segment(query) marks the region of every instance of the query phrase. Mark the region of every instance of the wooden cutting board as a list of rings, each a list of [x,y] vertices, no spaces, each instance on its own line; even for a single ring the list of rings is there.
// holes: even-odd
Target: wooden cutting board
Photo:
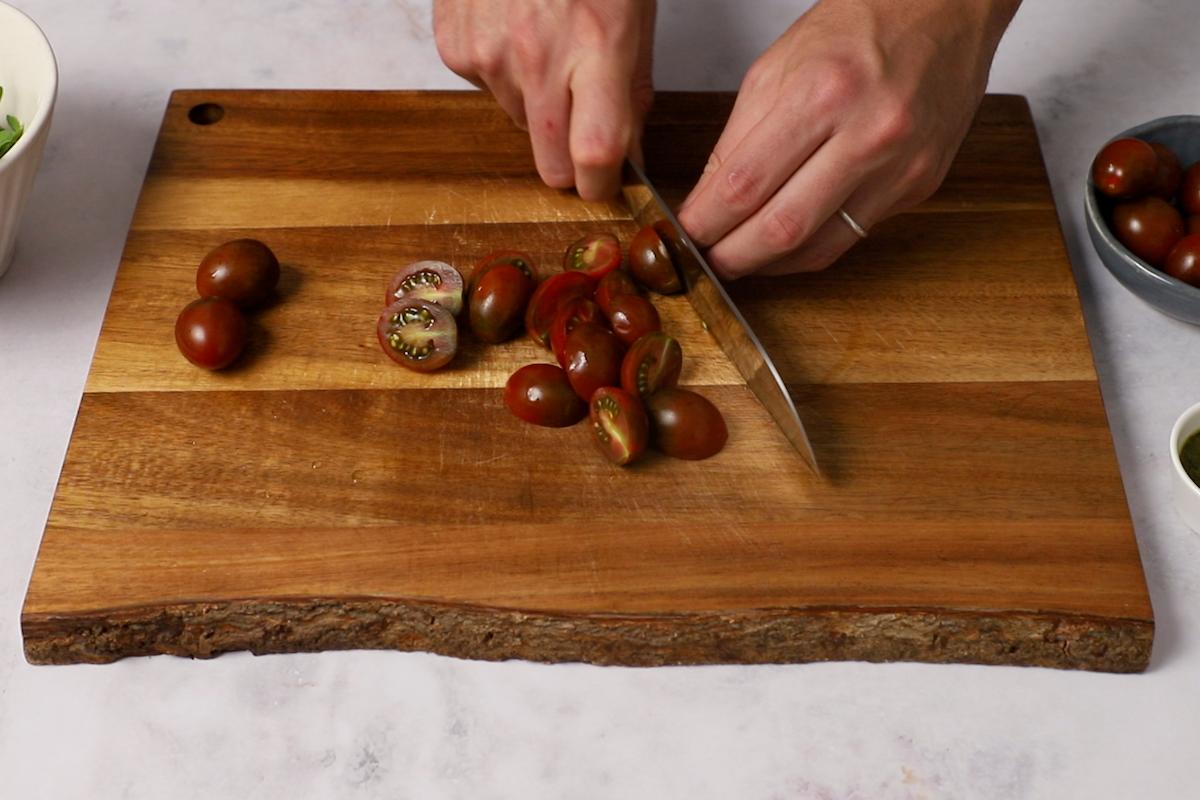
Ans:
[[[468,342],[452,369],[423,377],[389,363],[373,331],[388,276],[411,260],[439,257],[464,269],[494,247],[531,250],[544,274],[557,270],[565,244],[588,232],[612,230],[627,242],[636,228],[621,203],[589,204],[539,184],[525,138],[479,93],[182,91],[171,98],[127,242],[22,615],[26,655],[32,663],[101,662],[154,652],[203,657],[243,648],[257,653],[352,648],[426,650],[462,657],[641,665],[848,659],[1017,664],[1115,671],[1142,670],[1150,657],[1153,617],[1074,285],[1027,104],[1018,96],[987,97],[943,189],[921,207],[883,224],[833,268],[818,274],[738,283],[733,292],[793,391],[827,475],[818,479],[804,467],[680,297],[658,302],[666,328],[683,342],[684,379],[724,409],[730,444],[718,458],[694,463],[652,457],[630,470],[610,466],[592,450],[585,425],[554,431],[520,423],[502,406],[501,387],[513,369],[548,356],[525,340],[492,348]],[[215,375],[192,367],[174,349],[173,318],[194,296],[194,269],[211,246],[242,235],[262,238],[283,260],[282,301],[256,318],[249,354],[236,368]],[[669,201],[680,201],[696,178],[732,104],[729,94],[662,94],[647,133],[647,163]]]

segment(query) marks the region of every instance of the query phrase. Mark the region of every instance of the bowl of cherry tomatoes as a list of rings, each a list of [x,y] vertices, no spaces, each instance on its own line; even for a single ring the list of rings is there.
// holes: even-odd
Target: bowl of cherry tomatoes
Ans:
[[[1171,116],[1154,120],[1122,132],[1101,149],[1093,161],[1085,194],[1085,211],[1088,230],[1095,248],[1105,266],[1122,285],[1155,308],[1178,319],[1200,326],[1200,116]]]

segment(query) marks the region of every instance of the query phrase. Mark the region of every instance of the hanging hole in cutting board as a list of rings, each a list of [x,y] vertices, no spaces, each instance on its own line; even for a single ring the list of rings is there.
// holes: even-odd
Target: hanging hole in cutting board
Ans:
[[[221,105],[214,103],[203,103],[193,106],[188,113],[188,118],[193,124],[205,126],[214,124],[220,121],[224,117],[225,111]]]

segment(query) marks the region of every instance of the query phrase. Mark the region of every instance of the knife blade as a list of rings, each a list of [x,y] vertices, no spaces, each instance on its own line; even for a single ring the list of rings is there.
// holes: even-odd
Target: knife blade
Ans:
[[[748,386],[807,465],[819,476],[820,472],[814,452],[794,402],[769,355],[694,243],[683,229],[672,211],[637,164],[628,160],[622,191],[637,223],[642,226],[665,222],[673,239],[667,242],[686,285],[686,296],[705,328],[714,338],[746,382]]]

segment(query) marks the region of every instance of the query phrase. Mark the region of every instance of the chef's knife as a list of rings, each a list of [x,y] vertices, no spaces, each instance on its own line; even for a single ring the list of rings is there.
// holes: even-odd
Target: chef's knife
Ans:
[[[629,160],[624,181],[623,192],[636,221],[642,226],[659,223],[668,225],[671,238],[667,245],[686,284],[687,297],[703,324],[745,380],[748,386],[807,464],[819,475],[816,458],[794,403],[768,354],[696,246],[687,235],[669,207],[649,181],[641,167]]]

